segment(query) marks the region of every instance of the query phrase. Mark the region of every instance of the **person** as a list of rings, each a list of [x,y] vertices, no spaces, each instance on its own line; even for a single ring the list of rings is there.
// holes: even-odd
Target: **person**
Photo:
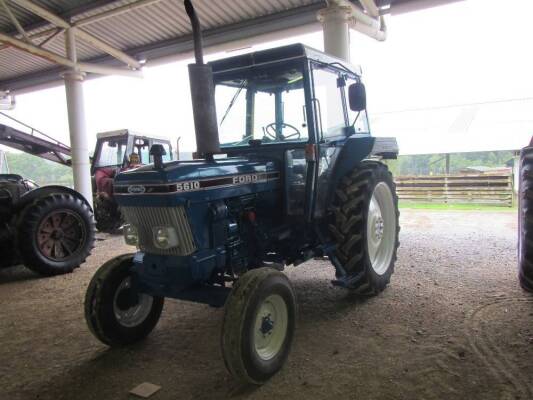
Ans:
[[[95,173],[95,179],[97,194],[107,199],[111,198],[113,195],[113,185],[114,179],[117,173],[117,168],[108,167],[99,169]],[[136,168],[142,165],[138,154],[133,151],[128,158],[128,162],[126,166],[119,171],[124,171]]]

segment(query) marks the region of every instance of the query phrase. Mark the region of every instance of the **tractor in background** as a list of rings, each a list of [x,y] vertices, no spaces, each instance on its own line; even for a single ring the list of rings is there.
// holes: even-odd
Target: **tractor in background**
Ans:
[[[155,144],[160,144],[165,150],[164,161],[171,161],[173,157],[173,151],[170,141],[166,138],[144,135],[125,129],[97,134],[97,141],[91,162],[94,212],[96,221],[96,226],[99,231],[111,233],[116,232],[124,223],[113,194],[113,179],[118,172],[147,164],[153,161],[148,151]],[[0,112],[3,117],[9,120],[9,125],[0,124],[0,144],[70,167],[71,163],[70,157],[71,153],[70,147],[30,126],[23,123],[4,113]],[[24,131],[15,128],[11,125],[21,126]]]
[[[139,341],[151,332],[159,320],[166,297],[203,303],[224,308],[221,346],[226,367],[238,380],[255,384],[264,383],[283,366],[294,338],[297,308],[294,289],[282,270],[289,265],[298,266],[317,256],[327,256],[335,272],[334,285],[361,295],[377,295],[388,285],[395,265],[399,231],[398,201],[392,176],[382,160],[398,157],[396,139],[371,137],[366,110],[366,94],[359,69],[344,61],[299,44],[241,55],[204,64],[200,23],[190,0],[184,2],[193,27],[196,63],[189,65],[189,69],[198,158],[191,161],[164,162],[164,149],[157,144],[151,147],[154,164],[119,173],[114,180],[114,194],[125,220],[124,234],[126,243],[137,247],[136,253],[119,256],[103,264],[90,282],[85,298],[85,315],[89,328],[96,338],[110,346],[122,346]]]
[[[533,138],[528,146],[520,150],[519,178],[518,205],[518,275],[520,284],[523,289],[533,293]]]
[[[92,209],[86,199],[80,194],[72,189],[60,186],[47,186],[39,187],[33,182],[15,174],[0,174],[0,269],[22,263],[33,271],[46,276],[57,275],[71,272],[85,261],[94,246],[95,236],[95,226]]]
[[[162,146],[165,152],[163,160],[167,162],[172,160],[172,147],[169,139],[143,135],[125,129],[114,131],[98,133],[96,146],[91,162],[91,172],[93,184],[93,196],[95,212],[96,226],[99,231],[112,233],[117,231],[123,224],[123,219],[114,195],[113,188],[114,179],[117,173],[148,164],[153,161],[149,153],[150,148],[155,144]]]

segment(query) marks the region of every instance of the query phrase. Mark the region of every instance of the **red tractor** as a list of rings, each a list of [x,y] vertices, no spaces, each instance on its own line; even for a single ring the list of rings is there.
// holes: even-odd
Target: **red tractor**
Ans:
[[[162,145],[165,152],[164,161],[171,161],[173,157],[172,146],[168,139],[139,134],[126,129],[108,132],[98,133],[96,146],[91,162],[91,171],[93,179],[93,192],[94,214],[96,221],[96,226],[99,231],[112,233],[122,226],[122,218],[113,194],[113,183],[114,177],[118,172],[154,162],[148,151],[152,145],[157,144]],[[35,129],[1,112],[0,113],[9,120],[11,125],[0,124],[0,144],[67,166],[71,166],[71,151],[70,147]],[[15,129],[12,125],[17,125],[21,129]]]

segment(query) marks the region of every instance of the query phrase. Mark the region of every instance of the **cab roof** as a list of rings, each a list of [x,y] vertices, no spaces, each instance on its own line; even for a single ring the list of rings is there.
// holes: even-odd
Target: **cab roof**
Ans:
[[[212,68],[214,74],[218,73],[225,72],[237,69],[297,59],[304,58],[324,64],[332,65],[340,69],[346,69],[360,76],[361,72],[360,66],[355,66],[343,60],[302,44],[299,43],[260,51],[259,51],[217,60],[209,63]]]
[[[148,135],[126,129],[122,129],[120,130],[108,131],[104,132],[100,132],[96,134],[97,139],[126,136],[130,135],[145,139],[154,139],[162,141],[169,142],[170,140],[169,138],[155,135]]]

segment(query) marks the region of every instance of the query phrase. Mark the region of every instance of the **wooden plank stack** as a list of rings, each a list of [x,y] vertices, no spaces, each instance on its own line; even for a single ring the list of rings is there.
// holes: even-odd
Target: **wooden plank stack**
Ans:
[[[395,177],[398,196],[400,200],[409,202],[465,203],[488,204],[512,207],[513,203],[513,183],[512,174],[508,173],[488,173],[484,174],[446,175],[418,176],[401,176]]]

